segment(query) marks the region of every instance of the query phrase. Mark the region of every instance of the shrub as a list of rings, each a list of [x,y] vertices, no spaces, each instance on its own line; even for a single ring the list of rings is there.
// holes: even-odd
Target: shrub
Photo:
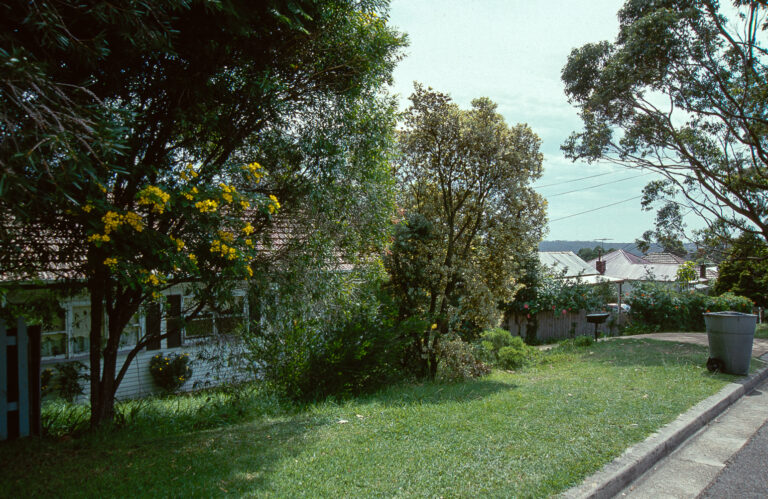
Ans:
[[[153,381],[157,386],[168,393],[172,393],[178,390],[192,375],[188,353],[180,354],[173,353],[165,355],[161,352],[151,357],[149,367]]]
[[[82,382],[88,380],[87,367],[82,363],[77,361],[56,364],[53,368],[47,368],[42,371],[41,376],[41,391],[43,396],[50,395],[61,398],[71,403],[80,395],[84,393]]]
[[[250,329],[260,333],[247,336],[248,355],[259,374],[282,396],[295,401],[304,402],[319,400],[331,395],[347,397],[374,390],[400,376],[405,341],[410,337],[411,328],[417,326],[422,330],[426,323],[413,324],[407,320],[398,325],[395,320],[396,310],[377,282],[364,283],[347,283],[348,293],[341,288],[328,288],[325,298],[312,303],[316,309],[302,312],[296,315],[274,314],[262,329],[257,325]]]
[[[512,336],[510,332],[501,328],[495,328],[484,331],[481,335],[482,345],[487,349],[497,355],[501,348],[511,345],[512,341]]]
[[[513,369],[521,367],[537,359],[539,353],[537,349],[526,344],[523,339],[517,336],[512,336],[509,331],[499,328],[493,328],[482,333],[481,349],[485,352],[484,358],[495,365],[504,369]]]
[[[520,337],[513,337],[509,346],[502,347],[498,352],[498,362],[499,366],[505,369],[517,369],[534,362],[537,358],[539,353],[537,349],[524,343]]]
[[[573,344],[578,347],[587,347],[591,346],[594,342],[593,338],[589,336],[578,336],[573,339]]]
[[[703,331],[705,327],[703,313],[709,311],[733,310],[743,312],[748,312],[752,310],[753,304],[749,298],[738,296],[731,293],[726,293],[720,296],[712,297],[693,291],[687,291],[679,292],[667,286],[654,283],[644,283],[634,288],[627,301],[632,307],[630,318],[641,327],[649,327],[658,330],[684,330]],[[627,334],[626,328],[623,334]]]
[[[471,345],[457,338],[450,341],[442,342],[439,346],[439,352],[438,379],[448,382],[460,382],[486,375],[490,372],[490,368],[481,361],[476,358],[472,349]]]

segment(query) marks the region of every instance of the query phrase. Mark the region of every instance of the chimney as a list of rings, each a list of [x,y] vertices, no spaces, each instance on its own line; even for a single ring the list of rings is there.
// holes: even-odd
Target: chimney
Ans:
[[[599,260],[595,262],[597,271],[602,275],[604,275],[606,270],[606,262],[601,260]]]
[[[706,279],[706,264],[701,264],[700,267],[700,278],[702,279]]]

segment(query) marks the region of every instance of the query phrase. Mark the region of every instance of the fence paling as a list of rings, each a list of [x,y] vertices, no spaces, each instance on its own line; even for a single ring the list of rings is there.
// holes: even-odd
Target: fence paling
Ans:
[[[586,321],[587,312],[584,309],[577,312],[573,311],[568,311],[564,314],[551,311],[540,312],[537,316],[538,325],[536,338],[540,341],[545,342],[552,340],[556,340],[569,338],[573,336],[590,335],[594,334],[594,325]],[[513,335],[517,335],[525,338],[527,333],[528,321],[527,315],[521,314],[514,314],[508,319],[507,328]],[[600,330],[605,332],[608,328],[604,325],[600,325]]]

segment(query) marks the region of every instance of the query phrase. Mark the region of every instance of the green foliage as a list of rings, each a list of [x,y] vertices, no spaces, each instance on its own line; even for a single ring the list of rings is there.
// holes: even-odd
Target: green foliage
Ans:
[[[590,311],[599,309],[613,297],[614,290],[611,284],[589,285],[577,279],[565,279],[540,265],[534,264],[526,268],[527,272],[523,282],[525,286],[506,307],[508,311],[525,315],[530,321],[534,321],[537,314],[546,311],[562,314],[583,310]]]
[[[154,383],[165,392],[172,393],[176,391],[184,385],[191,377],[193,373],[190,363],[189,354],[185,353],[182,354],[172,353],[167,354],[159,353],[151,357],[149,364],[149,369]]]
[[[590,43],[572,51],[562,72],[566,95],[579,109],[584,129],[573,134],[562,147],[569,159],[606,160],[630,167],[648,169],[663,175],[662,180],[651,182],[644,191],[642,205],[648,209],[660,202],[655,229],[645,240],[656,239],[672,252],[684,253],[680,238],[685,228],[682,216],[688,208],[713,222],[719,221],[732,228],[751,231],[768,241],[768,206],[765,202],[765,193],[768,188],[768,163],[764,139],[768,86],[768,52],[766,46],[765,3],[754,1],[727,2],[676,0],[648,1],[627,0],[619,13],[619,30],[615,42]],[[649,104],[650,93],[657,97]]]
[[[259,374],[282,395],[290,399],[304,402],[332,396],[346,397],[372,390],[400,376],[400,368],[404,345],[404,331],[395,320],[395,308],[380,287],[380,282],[366,280],[359,275],[340,275],[312,276],[305,282],[293,282],[294,289],[284,287],[278,304],[264,307],[264,320],[251,326],[253,333],[246,339],[248,347],[246,354],[257,368]]]
[[[515,278],[519,276],[520,257],[530,252],[541,238],[544,216],[544,201],[530,186],[541,174],[540,139],[525,125],[508,126],[492,101],[486,98],[473,99],[471,110],[462,110],[447,95],[416,84],[399,138],[400,155],[396,157],[397,175],[401,185],[398,202],[404,211],[406,228],[396,229],[395,240],[385,264],[392,277],[396,298],[401,305],[401,318],[407,314],[436,325],[435,329],[425,329],[419,337],[413,339],[415,360],[421,363],[421,376],[434,376],[437,368],[437,349],[442,336],[453,333],[472,340],[481,329],[497,324],[501,315],[498,303],[510,300],[517,289]]]
[[[593,248],[588,247],[579,249],[576,254],[581,258],[586,261],[592,260],[597,258],[601,255],[606,255],[616,250],[616,248],[610,248],[606,249],[601,246],[596,246]]]
[[[88,369],[82,362],[76,361],[59,363],[50,368],[43,369],[41,373],[41,391],[44,396],[52,395],[61,398],[70,403],[75,401],[78,396],[84,394],[83,385],[90,377],[84,372]]]
[[[526,344],[523,339],[517,336],[512,336],[509,331],[499,328],[495,328],[483,332],[481,336],[482,340],[481,345],[493,358],[494,364],[504,369],[517,369],[533,362],[538,359],[539,353],[537,349]]]
[[[753,303],[750,299],[727,293],[720,296],[712,297],[697,292],[687,291],[679,292],[668,286],[656,283],[643,283],[633,288],[626,302],[632,306],[630,317],[634,321],[649,326],[657,327],[661,330],[685,330],[700,331],[704,330],[704,321],[703,312],[731,310],[743,312],[752,312]]]
[[[126,373],[115,365],[122,331],[139,307],[176,282],[197,281],[201,298],[213,304],[230,292],[234,282],[287,259],[305,258],[305,270],[338,262],[339,256],[356,259],[382,247],[392,204],[392,175],[388,164],[394,139],[395,105],[384,90],[406,39],[387,25],[387,2],[342,0],[313,1],[215,2],[176,0],[115,6],[103,1],[85,5],[70,1],[36,4],[17,0],[0,7],[0,122],[14,130],[0,144],[0,218],[10,221],[0,232],[0,269],[23,280],[46,270],[69,278],[92,294],[92,358],[102,357],[103,375],[99,373],[99,389],[91,391],[94,425],[111,416],[115,389]],[[285,252],[260,251],[288,232]],[[290,221],[292,230],[276,229],[278,215]],[[102,337],[102,309],[107,314],[108,333]],[[145,337],[136,346],[137,352],[149,340]]]
[[[677,281],[686,286],[691,282],[696,280],[698,277],[698,272],[694,261],[686,261],[679,267],[676,273],[676,277]]]
[[[439,359],[439,364],[437,374],[437,378],[442,381],[451,383],[462,382],[489,374],[491,370],[483,362],[476,358],[472,346],[459,338],[456,338],[449,341],[440,342]]]
[[[578,347],[586,347],[590,346],[594,343],[594,339],[590,336],[577,336],[577,337],[573,339],[573,344]]]
[[[720,294],[729,291],[752,299],[757,306],[768,307],[768,247],[766,243],[753,234],[743,233],[734,241],[726,259],[718,266],[718,277],[713,289],[715,293]]]

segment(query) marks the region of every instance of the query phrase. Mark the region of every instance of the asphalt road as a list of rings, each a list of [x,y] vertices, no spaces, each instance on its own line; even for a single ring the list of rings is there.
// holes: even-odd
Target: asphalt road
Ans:
[[[768,421],[757,432],[740,451],[730,458],[725,467],[718,475],[716,479],[705,489],[699,497],[704,498],[716,498],[763,499],[768,497]]]

